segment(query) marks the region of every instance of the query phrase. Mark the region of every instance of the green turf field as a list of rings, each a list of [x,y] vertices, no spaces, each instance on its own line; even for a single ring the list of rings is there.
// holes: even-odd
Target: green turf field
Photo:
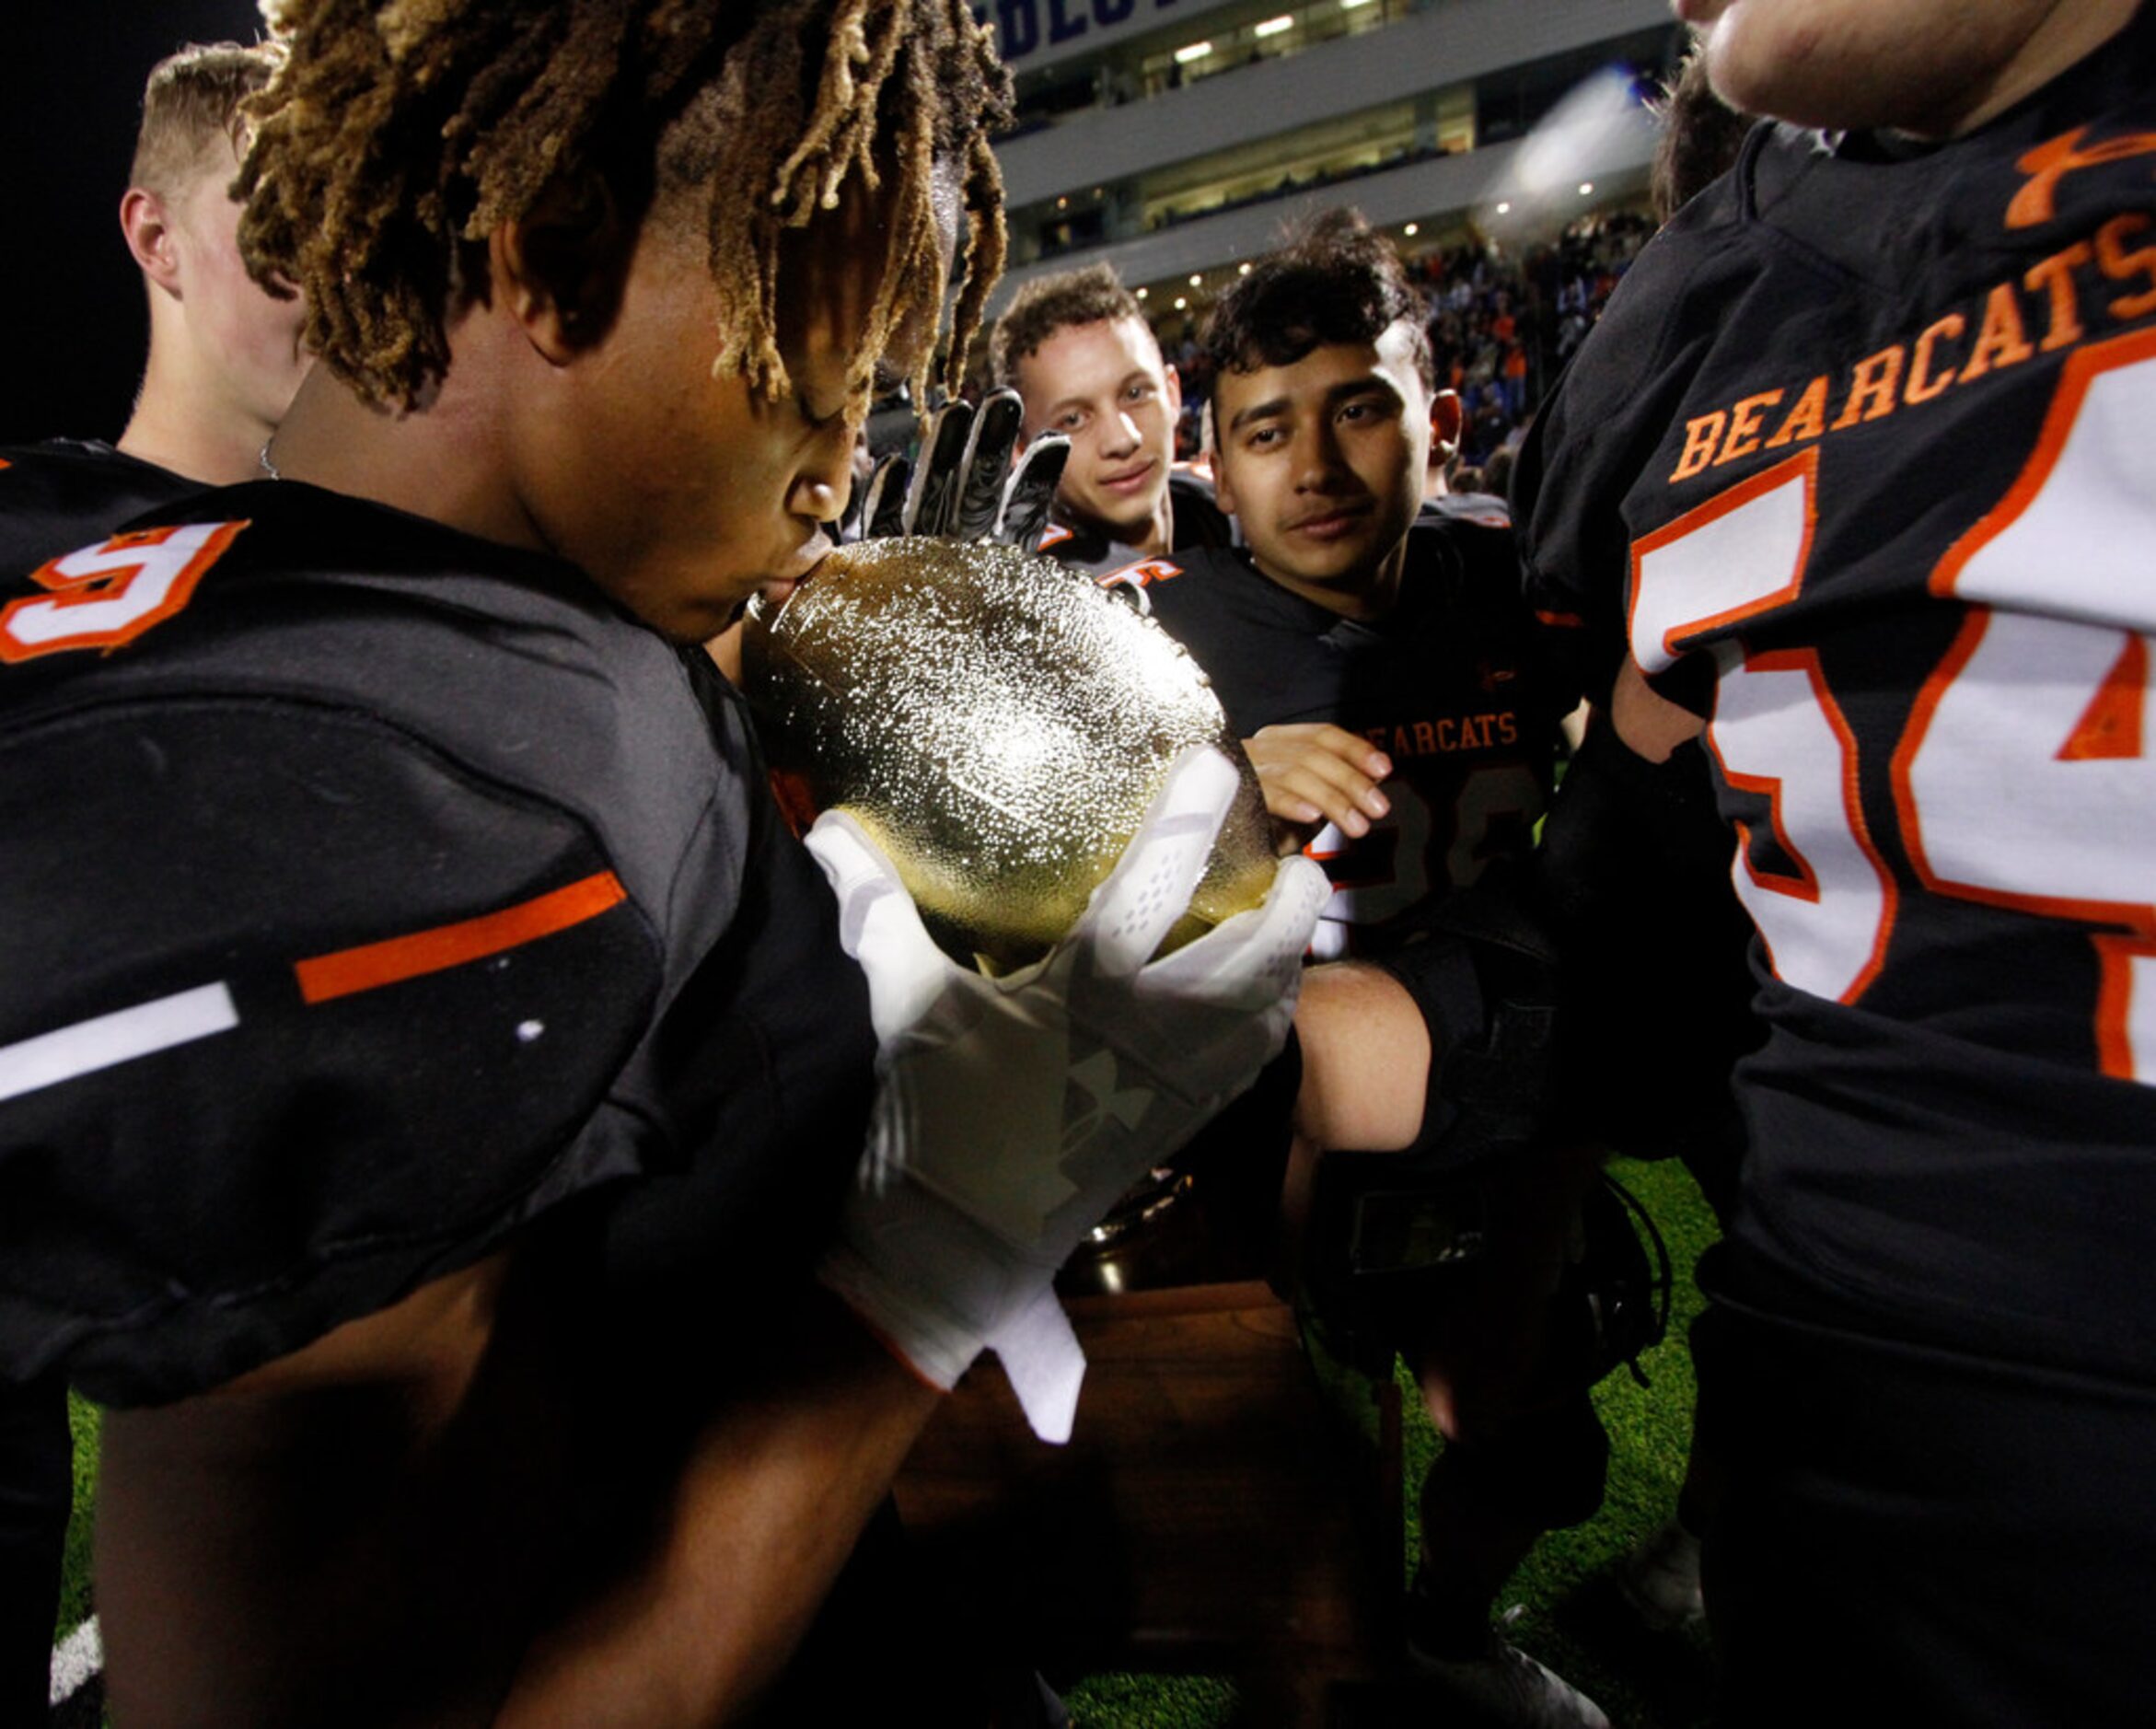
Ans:
[[[1646,1165],[1620,1161],[1614,1173],[1645,1202],[1668,1242],[1677,1279],[1670,1336],[1642,1360],[1652,1386],[1641,1390],[1621,1371],[1604,1381],[1596,1398],[1613,1444],[1607,1498],[1600,1515],[1582,1527],[1548,1536],[1519,1574],[1504,1601],[1519,1609],[1509,1637],[1595,1698],[1620,1729],[1690,1729],[1707,1720],[1709,1670],[1703,1636],[1648,1636],[1628,1621],[1609,1593],[1605,1575],[1615,1557],[1669,1514],[1686,1459],[1693,1387],[1684,1329],[1700,1305],[1690,1278],[1692,1263],[1713,1235],[1712,1218],[1687,1174],[1674,1162]],[[1096,1676],[1079,1682],[1066,1693],[1073,1716],[1086,1729],[1225,1729],[1238,1721],[1234,1689],[1225,1681],[1202,1677]],[[96,1416],[88,1406],[75,1405],[77,1517],[70,1530],[59,1630],[64,1636],[91,1612],[88,1562],[96,1455]],[[1410,1387],[1404,1400],[1409,1414],[1408,1482],[1419,1483],[1437,1444]],[[94,1690],[64,1716],[69,1723],[95,1723]],[[1410,1528],[1402,1553],[1412,1552]]]
[[[1652,1385],[1641,1389],[1622,1371],[1606,1377],[1595,1395],[1612,1445],[1606,1500],[1598,1516],[1581,1527],[1547,1536],[1500,1603],[1518,1611],[1508,1637],[1594,1698],[1619,1729],[1695,1729],[1709,1720],[1710,1672],[1704,1633],[1658,1636],[1643,1632],[1615,1598],[1605,1577],[1613,1561],[1670,1514],[1685,1466],[1694,1386],[1684,1334],[1701,1303],[1691,1278],[1692,1265],[1716,1232],[1712,1215],[1681,1165],[1618,1161],[1611,1171],[1645,1203],[1667,1242],[1676,1279],[1669,1336],[1640,1363]],[[1076,1721],[1089,1729],[1225,1729],[1238,1722],[1235,1692],[1228,1682],[1202,1678],[1115,1676],[1089,1677],[1066,1695]],[[1420,1481],[1438,1445],[1410,1381],[1403,1381],[1403,1403],[1408,1417],[1405,1479],[1411,1488]],[[1402,1557],[1413,1551],[1412,1505]]]

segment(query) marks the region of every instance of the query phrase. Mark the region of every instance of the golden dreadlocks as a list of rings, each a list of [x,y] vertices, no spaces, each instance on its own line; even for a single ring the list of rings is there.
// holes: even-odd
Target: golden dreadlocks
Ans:
[[[707,185],[709,267],[724,294],[715,370],[736,369],[772,397],[791,388],[776,341],[779,240],[836,203],[850,180],[889,197],[878,294],[850,382],[863,390],[897,325],[918,308],[940,307],[947,281],[931,190],[939,162],[957,170],[965,211],[964,280],[950,351],[953,383],[1004,256],[1001,180],[987,140],[1010,114],[1009,79],[964,0],[262,0],[289,60],[250,108],[259,128],[241,176],[241,249],[258,280],[296,283],[307,299],[307,344],[367,400],[412,408],[448,365],[444,315],[484,262],[478,247],[494,228],[527,215],[553,174],[601,169],[626,185]]]

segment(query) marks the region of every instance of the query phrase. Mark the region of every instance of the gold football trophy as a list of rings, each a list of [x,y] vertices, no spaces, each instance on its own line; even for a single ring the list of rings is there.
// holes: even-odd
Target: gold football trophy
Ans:
[[[890,857],[935,939],[956,956],[1000,973],[1036,959],[1068,932],[1130,838],[1176,756],[1192,746],[1216,744],[1240,765],[1244,783],[1185,918],[1168,938],[1168,947],[1263,899],[1276,855],[1260,789],[1202,673],[1167,633],[1081,574],[1005,546],[905,537],[841,547],[777,607],[752,601],[743,639],[743,681],[774,770],[817,810],[843,806]]]
[[[1166,632],[1083,574],[1006,546],[926,538],[875,539],[837,550],[778,606],[751,602],[743,638],[743,683],[787,802],[815,812],[842,806],[882,847],[910,890],[931,934],[955,957],[1000,974],[1035,960],[1068,932],[1131,837],[1175,758],[1192,746],[1216,744],[1239,766],[1243,782],[1187,913],[1163,945],[1170,948],[1261,899],[1272,879],[1276,848],[1259,785],[1201,671]],[[1118,1254],[1188,1189],[1191,1178],[1165,1165],[1135,1187],[1090,1236],[1095,1252]]]

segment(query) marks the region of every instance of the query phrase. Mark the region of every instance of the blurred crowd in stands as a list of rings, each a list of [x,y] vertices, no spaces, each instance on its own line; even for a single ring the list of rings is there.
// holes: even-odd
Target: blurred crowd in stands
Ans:
[[[1440,385],[1458,391],[1466,412],[1458,461],[1463,470],[1479,470],[1517,444],[1540,400],[1584,337],[1655,225],[1645,210],[1619,210],[1585,217],[1568,226],[1556,241],[1515,258],[1490,243],[1468,243],[1432,249],[1409,261],[1409,269],[1429,298],[1429,331]],[[1179,369],[1185,404],[1177,439],[1179,456],[1196,456],[1200,445],[1202,409],[1211,391],[1211,369],[1191,328],[1177,338],[1161,331],[1164,350]]]

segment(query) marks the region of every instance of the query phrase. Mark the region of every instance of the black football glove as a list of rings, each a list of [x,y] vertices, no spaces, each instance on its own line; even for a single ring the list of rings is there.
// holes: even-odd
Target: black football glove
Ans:
[[[864,538],[922,535],[1010,544],[1028,552],[1037,550],[1069,449],[1068,439],[1051,435],[1033,439],[1014,468],[1012,460],[1024,420],[1021,400],[1014,390],[1001,389],[985,398],[978,410],[961,401],[950,401],[932,412],[924,427],[917,465],[897,456],[886,458],[873,474],[862,516]]]

